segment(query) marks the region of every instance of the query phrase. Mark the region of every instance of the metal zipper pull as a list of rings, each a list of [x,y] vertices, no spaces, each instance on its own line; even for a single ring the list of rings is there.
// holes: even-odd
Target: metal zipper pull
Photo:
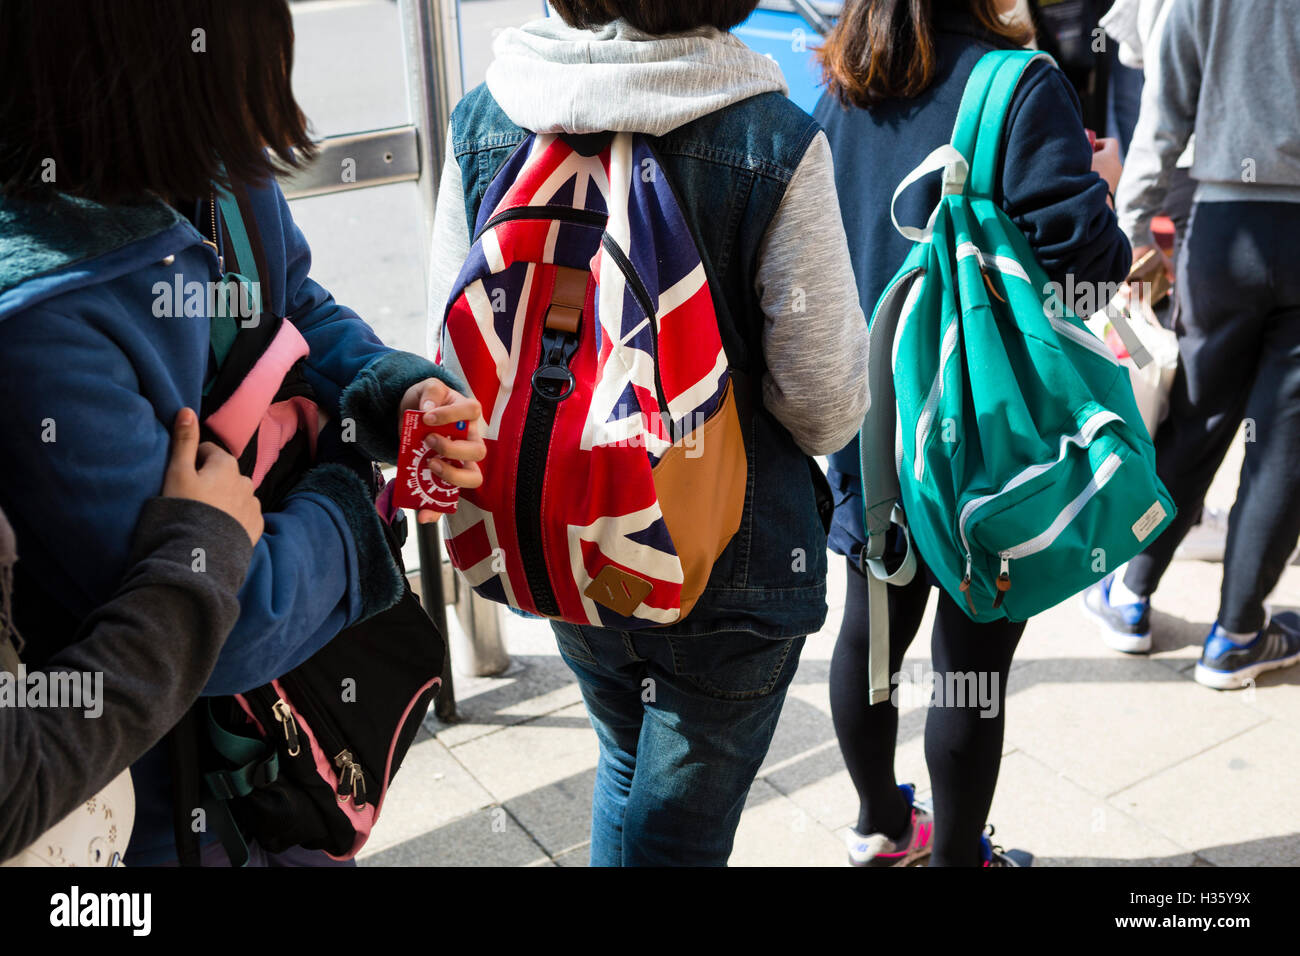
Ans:
[[[972,561],[969,554],[966,559],[965,573],[960,585],[960,589],[964,596],[970,610],[972,614],[978,614],[970,593],[971,588],[972,566]]]
[[[365,807],[367,803],[367,790],[365,782],[365,776],[359,765],[353,763],[352,794],[353,801],[356,808],[360,809]]]
[[[339,781],[336,791],[340,803],[344,803],[350,798],[356,799],[358,795],[358,779],[361,775],[361,771],[355,762],[350,750],[344,749],[334,757],[334,763],[339,769]],[[359,807],[364,804],[364,799],[357,803]],[[364,783],[360,783],[360,789],[364,791]]]
[[[288,703],[282,697],[273,704],[272,711],[277,721],[281,723],[284,733],[290,756],[297,756],[300,752],[300,745],[297,726]]]
[[[1000,608],[1006,593],[1011,587],[1011,583],[1009,575],[1009,557],[1005,554],[1001,554],[1000,572],[996,581],[997,592],[993,604],[994,609]]]

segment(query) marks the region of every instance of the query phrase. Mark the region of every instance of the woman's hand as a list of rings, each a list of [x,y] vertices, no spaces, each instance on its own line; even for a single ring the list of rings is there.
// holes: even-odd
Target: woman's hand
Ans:
[[[453,439],[434,434],[427,436],[424,443],[437,456],[427,459],[428,466],[434,475],[457,487],[473,489],[481,486],[483,479],[477,463],[486,457],[486,447],[480,431],[481,407],[477,400],[463,396],[437,378],[429,378],[412,386],[404,395],[399,410],[399,429],[401,413],[419,407],[424,413],[423,420],[426,425],[441,425],[463,421],[467,423],[464,439]],[[440,514],[428,509],[417,512],[417,521],[422,524],[437,521]]]
[[[250,479],[240,474],[236,459],[213,443],[200,443],[198,422],[195,411],[184,407],[177,415],[173,428],[173,444],[162,491],[163,496],[199,501],[223,511],[241,524],[255,546],[263,531],[264,525],[262,511]]]
[[[1100,175],[1107,184],[1109,191],[1112,195],[1116,194],[1122,171],[1122,163],[1120,157],[1118,140],[1113,138],[1099,138],[1096,143],[1092,164],[1092,169]]]

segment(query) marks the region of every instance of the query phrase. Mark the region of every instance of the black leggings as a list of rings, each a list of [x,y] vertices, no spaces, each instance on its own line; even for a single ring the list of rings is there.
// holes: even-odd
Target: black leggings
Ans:
[[[932,866],[980,865],[979,843],[996,784],[1002,750],[1007,673],[1026,623],[1004,621],[982,624],[971,621],[945,592],[937,588],[939,603],[931,639],[935,695],[926,719],[925,753],[933,791],[934,821]],[[910,819],[893,771],[899,717],[895,699],[871,706],[868,694],[868,581],[849,560],[846,606],[831,665],[830,694],[833,722],[846,766],[860,797],[859,833],[881,832],[895,838],[905,831]],[[905,587],[889,587],[890,641],[890,674],[899,676],[904,654],[919,629],[931,591],[926,569],[919,559],[916,577]]]

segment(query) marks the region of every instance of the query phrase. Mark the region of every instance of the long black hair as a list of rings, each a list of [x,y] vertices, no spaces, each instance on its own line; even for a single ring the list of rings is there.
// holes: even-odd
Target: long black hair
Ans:
[[[37,197],[54,190],[111,204],[145,200],[151,193],[175,200],[205,195],[212,181],[259,181],[283,167],[299,167],[314,153],[305,118],[291,91],[294,30],[287,0],[0,0],[0,193]]]

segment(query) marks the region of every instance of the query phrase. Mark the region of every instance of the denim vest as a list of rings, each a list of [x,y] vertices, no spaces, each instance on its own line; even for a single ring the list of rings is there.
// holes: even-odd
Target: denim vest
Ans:
[[[724,346],[735,380],[748,460],[748,486],[740,529],[716,562],[707,585],[691,614],[683,621],[654,632],[680,637],[724,631],[749,631],[768,638],[796,637],[817,631],[825,621],[826,538],[819,515],[811,465],[785,428],[762,406],[761,381],[766,368],[761,343],[764,320],[754,283],[760,243],[793,175],[820,127],[785,97],[774,93],[757,96],[700,118],[661,137],[648,138],[678,196],[701,253],[715,303]],[[482,199],[496,172],[530,133],[511,122],[484,85],[466,95],[452,115],[450,148],[462,172],[467,221],[475,224]]]

